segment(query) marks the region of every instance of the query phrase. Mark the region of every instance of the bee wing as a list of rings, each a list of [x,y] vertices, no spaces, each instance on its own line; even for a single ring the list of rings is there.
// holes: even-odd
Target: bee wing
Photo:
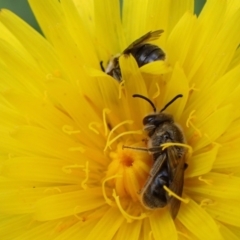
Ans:
[[[123,52],[123,54],[129,54],[134,47],[135,49],[135,47],[140,45],[146,42],[148,42],[158,39],[164,31],[162,30],[158,30],[154,31],[151,31],[147,33],[138,39],[136,40],[127,47]]]
[[[177,153],[174,147],[170,147],[168,150],[168,155],[169,173],[171,181],[169,188],[172,191],[177,195],[181,197],[182,195],[183,186],[184,182],[185,156],[184,154],[181,158],[177,158]],[[169,204],[170,212],[172,216],[173,220],[175,218],[178,212],[180,207],[181,201],[176,198],[172,196],[170,196],[169,200]]]
[[[155,179],[158,175],[159,173],[162,169],[163,164],[166,162],[167,158],[166,154],[165,153],[163,154],[159,154],[158,158],[155,160],[150,172],[149,176],[145,184],[140,193],[141,193],[140,198],[141,201],[144,206],[149,209],[153,209],[157,207],[164,207],[166,204],[166,199],[165,201],[161,199],[161,197],[165,196],[165,192],[162,187],[158,184],[155,183]],[[157,191],[159,195],[157,196],[152,195],[153,193],[153,188]]]
[[[141,191],[141,193],[144,193],[147,188],[152,184],[153,180],[159,172],[160,171],[162,166],[164,162],[167,158],[166,159],[166,154],[159,154],[158,158],[155,160],[153,165],[150,171],[149,176],[146,182],[146,183]]]

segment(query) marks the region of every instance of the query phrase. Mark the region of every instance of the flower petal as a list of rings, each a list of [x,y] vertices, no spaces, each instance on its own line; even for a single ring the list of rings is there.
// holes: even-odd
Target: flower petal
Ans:
[[[211,173],[206,174],[199,178],[186,179],[185,184],[185,190],[190,194],[193,196],[196,194],[200,194],[203,196],[201,197],[207,196],[207,198],[216,197],[225,199],[229,199],[238,200],[239,196],[240,178],[229,175],[211,172]]]
[[[51,45],[47,42],[45,38],[35,31],[26,23],[21,19],[15,15],[11,12],[6,10],[2,10],[0,16],[0,20],[17,38],[21,43],[27,50],[30,55],[23,54],[24,56],[28,56],[28,60],[30,58],[35,66],[41,67],[45,74],[49,74],[50,73],[54,74],[57,70],[63,72],[60,74],[65,75],[62,70],[59,60],[56,55]],[[32,57],[34,58],[35,62],[33,61]],[[48,59],[48,61],[45,60]]]
[[[131,1],[123,1],[123,5],[122,10],[123,14],[122,15],[122,20],[124,31],[126,33],[126,39],[127,45],[128,45],[149,31],[153,30],[157,30],[158,29],[153,29],[149,30],[145,28],[145,21],[147,18],[147,14],[146,10],[148,5],[149,0],[133,0]],[[138,22],[136,25],[136,18]]]
[[[189,89],[188,81],[185,75],[184,71],[177,61],[173,69],[173,70],[172,74],[170,78],[167,82],[166,86],[164,90],[167,93],[161,98],[157,98],[158,102],[158,105],[161,106],[161,105],[160,104],[164,103],[162,106],[164,106],[166,104],[176,96],[179,94],[181,94],[184,96],[169,106],[166,110],[167,113],[173,114],[175,120],[178,122],[187,102],[188,97]]]
[[[171,4],[169,14],[169,25],[168,27],[170,32],[172,28],[173,28],[186,12],[190,12],[190,14],[193,14],[194,6],[194,1],[190,0],[185,0],[187,1],[171,1]]]
[[[218,152],[219,146],[215,144],[211,149],[207,148],[205,152],[202,152],[196,155],[193,155],[188,163],[188,166],[184,174],[185,178],[191,178],[189,177],[199,176],[209,172],[211,170],[216,158]]]
[[[220,2],[217,0],[207,1],[202,10],[198,18],[198,23],[195,27],[194,36],[192,40],[191,47],[190,45],[185,67],[187,74],[188,72],[188,77],[191,79],[198,69],[200,65],[204,62],[205,56],[209,50],[209,43],[212,43],[216,37],[222,25],[223,21],[222,17],[225,13],[226,5],[226,1],[221,1],[221,4],[217,4]]]
[[[228,228],[224,225],[223,224],[219,224],[220,226],[220,231],[223,236],[225,240],[239,240],[239,237],[236,235]]]
[[[105,201],[102,195],[102,188],[93,188],[77,191],[73,191],[65,193],[62,193],[46,197],[39,200],[36,204],[35,209],[35,213],[34,218],[39,221],[44,221],[51,220],[73,215],[94,209],[104,205]]]
[[[114,55],[123,51],[123,49],[127,47],[125,42],[124,35],[122,31],[121,19],[120,14],[120,1],[116,0],[107,0],[103,1],[95,0],[94,3],[94,10],[95,32],[95,36],[97,40],[98,48],[100,56],[104,56],[103,60],[108,61],[112,55]]]
[[[196,27],[196,16],[192,15],[188,11],[179,21],[175,26],[169,36],[166,47],[167,59],[172,65],[176,63],[178,61],[181,66],[184,64],[187,55],[189,51],[190,44],[192,40],[195,27]]]
[[[86,240],[99,239],[111,240],[118,230],[122,224],[124,220],[123,216],[122,216],[117,208],[110,208],[103,216],[94,227],[91,231],[89,235],[85,238]]]
[[[168,210],[169,209],[164,208],[166,209],[158,211],[157,210],[152,214],[150,215],[149,219],[152,230],[153,235],[154,239],[178,239],[177,234],[177,232],[173,221]],[[165,224],[160,224],[160,221],[164,223]],[[158,217],[161,216],[161,218]]]
[[[196,151],[203,147],[204,147],[210,143],[212,143],[220,136],[226,131],[232,121],[231,115],[232,116],[234,111],[233,106],[229,105],[226,106],[221,108],[212,113],[211,115],[202,122],[200,122],[195,126],[201,131],[202,135],[197,141],[192,143],[192,146],[194,149]]]
[[[219,153],[217,158],[215,162],[214,163],[213,168],[216,169],[222,170],[230,168],[235,168],[240,167],[240,160],[239,162],[240,156],[240,152],[239,150],[240,140],[238,139],[222,144],[222,146],[219,150]],[[238,132],[237,132],[238,134],[240,133]]]
[[[210,204],[206,206],[206,210],[214,219],[222,222],[228,224],[238,227],[240,227],[240,223],[239,219],[240,213],[239,201],[237,199],[236,201],[230,200],[213,198],[213,204]]]
[[[132,240],[136,240],[140,239],[140,237],[142,226],[142,221],[133,221],[135,222],[127,223],[123,223],[116,234],[116,239],[118,239],[122,240],[126,239],[126,235],[127,237],[127,238]]]
[[[209,50],[202,64],[198,69],[194,77],[194,82],[197,82],[197,87],[201,89],[211,86],[214,82],[218,78],[224,74],[234,54],[234,53],[238,46],[240,41],[240,35],[238,34],[240,31],[240,24],[235,24],[240,22],[240,10],[238,10],[224,25],[217,35],[215,39],[212,44],[209,44],[210,46]]]
[[[14,179],[39,182],[52,183],[73,184],[80,183],[85,178],[85,174],[83,170],[84,166],[77,168],[77,164],[75,170],[73,164],[73,170],[67,169],[67,167],[65,172],[63,167],[71,164],[66,161],[58,159],[50,158],[43,158],[33,156],[35,157],[23,157],[11,158],[11,160],[6,162],[2,164],[1,171],[3,176],[9,177]],[[69,173],[66,171],[69,170]]]
[[[181,204],[181,208],[177,217],[184,226],[190,231],[199,239],[219,239],[219,240],[223,239],[219,231],[218,227],[216,223],[209,214],[208,214],[192,200],[187,204]]]

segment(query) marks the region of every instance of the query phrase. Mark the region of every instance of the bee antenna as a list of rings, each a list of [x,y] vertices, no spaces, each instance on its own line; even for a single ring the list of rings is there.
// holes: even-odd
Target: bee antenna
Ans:
[[[183,95],[181,94],[179,94],[173,98],[170,102],[168,102],[160,112],[164,112],[162,111],[166,110],[166,108],[170,105],[176,100],[181,97],[183,97]]]
[[[136,97],[141,98],[145,100],[150,103],[150,104],[152,107],[154,111],[155,112],[156,112],[156,108],[153,102],[148,98],[142,95],[138,94],[134,94],[133,96],[132,94],[132,97]]]

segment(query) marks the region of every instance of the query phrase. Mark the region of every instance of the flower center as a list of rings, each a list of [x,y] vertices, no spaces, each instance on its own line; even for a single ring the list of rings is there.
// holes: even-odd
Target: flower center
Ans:
[[[134,159],[133,160],[132,156],[125,155],[124,157],[123,155],[123,158],[121,162],[121,163],[127,167],[131,167],[133,165]]]
[[[133,147],[142,147],[142,148],[146,147],[145,143],[143,142],[134,143],[134,144],[128,142],[126,143],[121,142],[117,146],[116,150],[110,152],[111,163],[109,164],[106,176],[109,180],[107,184],[110,188],[115,189],[117,195],[121,197],[131,198],[134,201],[138,201],[139,197],[139,193],[143,186],[148,176],[150,169],[152,165],[152,159],[151,155],[147,152],[142,151],[135,149],[129,149],[123,148],[123,145]],[[114,178],[113,176],[119,176]]]

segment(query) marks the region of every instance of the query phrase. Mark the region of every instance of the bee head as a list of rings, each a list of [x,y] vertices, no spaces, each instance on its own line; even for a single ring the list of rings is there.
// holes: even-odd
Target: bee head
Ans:
[[[163,113],[158,113],[160,114],[155,113],[157,114],[152,114],[148,115],[145,117],[143,119],[144,130],[148,132],[150,132],[158,127],[162,124],[167,122],[169,123],[173,123],[174,120],[173,119],[172,115],[167,114]]]
[[[156,112],[156,108],[152,101],[146,97],[138,94],[134,94],[133,97],[138,97],[143,99],[150,103],[150,104],[153,108],[154,113],[146,116],[146,117],[143,118],[144,131],[145,129],[147,132],[151,132],[160,125],[166,122],[171,123],[173,123],[173,119],[172,115],[166,114],[162,112],[177,99],[183,96],[182,94],[179,94],[176,96],[169,102],[163,107],[159,113]]]

